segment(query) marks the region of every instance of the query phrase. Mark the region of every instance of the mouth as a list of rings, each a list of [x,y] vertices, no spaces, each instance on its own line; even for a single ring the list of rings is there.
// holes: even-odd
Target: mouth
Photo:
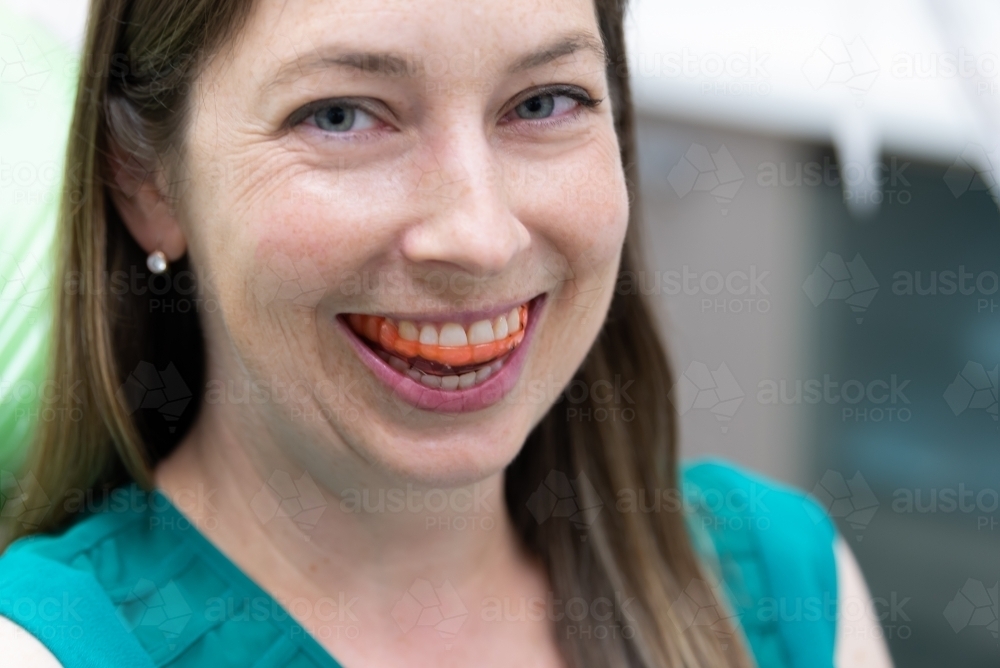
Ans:
[[[440,317],[399,316],[387,314],[341,314],[338,318],[362,359],[392,389],[393,394],[414,407],[441,412],[465,412],[484,408],[500,400],[516,383],[524,358],[523,350],[529,341],[545,295],[540,295],[532,299],[488,312],[452,314]]]

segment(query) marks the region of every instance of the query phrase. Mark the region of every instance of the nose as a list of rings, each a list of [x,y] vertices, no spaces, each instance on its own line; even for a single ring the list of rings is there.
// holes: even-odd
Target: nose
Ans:
[[[529,246],[531,238],[530,232],[511,210],[510,199],[512,195],[505,186],[499,160],[482,131],[453,129],[445,136],[440,136],[437,142],[430,144],[419,166],[422,172],[417,186],[418,208],[423,214],[417,223],[407,230],[402,241],[402,254],[413,263],[444,264],[479,277],[494,276],[509,268],[515,257]]]

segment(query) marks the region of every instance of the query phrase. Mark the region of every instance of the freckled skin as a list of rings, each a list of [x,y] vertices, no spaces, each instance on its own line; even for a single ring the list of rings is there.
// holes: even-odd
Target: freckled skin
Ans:
[[[274,470],[306,472],[332,495],[359,486],[389,487],[486,485],[502,494],[502,472],[583,360],[603,322],[612,294],[628,217],[628,204],[603,62],[585,50],[513,76],[505,72],[509,62],[572,31],[586,31],[599,40],[595,11],[588,0],[369,0],[262,1],[241,39],[211,60],[195,84],[186,150],[189,184],[179,210],[179,221],[206,294],[219,308],[201,313],[208,343],[209,392],[195,428],[157,474],[165,488],[231,476],[247,498]],[[484,410],[452,416],[402,406],[361,361],[333,320],[338,313],[460,312],[525,301],[541,293],[547,294],[518,387],[507,398]],[[402,51],[427,67],[423,76],[387,78],[333,68],[309,73],[264,91],[280,66],[327,44],[344,44],[358,51]],[[387,113],[352,141],[307,123],[283,130],[286,119],[309,102],[342,96],[380,101]],[[572,105],[559,123],[542,127],[513,113],[518,97],[532,87],[571,84],[604,101],[593,109]],[[306,580],[274,580],[273,566],[241,562],[275,589],[293,591]],[[271,391],[266,400],[237,403],[227,396],[231,385],[239,395],[246,381]],[[364,558],[366,545],[388,560],[384,536],[354,546],[356,559]],[[225,546],[238,521],[234,518],[213,538]],[[342,535],[354,529],[333,525],[345,516],[330,512],[322,519]],[[488,540],[513,540],[508,533],[494,532]],[[299,288],[281,281],[298,276]]]
[[[349,391],[312,392],[286,404],[254,406],[255,419],[280,424],[308,446],[331,454],[351,450],[404,478],[451,484],[468,483],[503,468],[555,398],[510,400],[475,414],[450,417],[398,410],[384,388],[377,384],[329,321],[336,313],[463,309],[455,304],[497,304],[548,292],[551,296],[522,378],[558,386],[569,379],[594,339],[608,305],[628,214],[604,72],[595,56],[581,52],[522,76],[504,77],[499,66],[535,43],[576,27],[597,33],[592,8],[582,2],[485,4],[478,16],[464,3],[381,2],[315,2],[294,10],[285,3],[264,2],[240,46],[214,59],[198,83],[189,150],[191,183],[185,209],[190,252],[198,266],[210,268],[219,311],[208,314],[212,364],[221,378],[302,381],[310,388],[360,379]],[[423,57],[430,76],[412,82],[333,70],[317,72],[262,97],[260,90],[281,62],[308,51],[308,45],[342,41],[358,47],[396,49]],[[358,142],[327,138],[313,124],[280,133],[283,120],[306,102],[340,95],[381,98],[398,117],[387,131]],[[494,122],[511,98],[533,85],[565,82],[580,85],[604,103],[556,129],[517,132]],[[254,291],[274,256],[288,258],[296,269],[319,272],[327,291],[315,305],[262,297]],[[357,294],[357,288],[340,289],[346,276],[398,276],[396,294]],[[366,419],[288,423],[290,410],[346,416],[352,407]],[[461,295],[421,281],[432,271],[439,277],[455,274]],[[475,30],[475,42],[455,42],[452,36]]]

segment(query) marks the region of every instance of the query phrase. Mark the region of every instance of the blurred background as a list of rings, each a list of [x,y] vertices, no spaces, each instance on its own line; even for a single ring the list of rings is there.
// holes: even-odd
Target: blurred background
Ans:
[[[1000,4],[983,0],[822,0],[712,1],[636,0],[628,21],[630,63],[639,118],[641,200],[646,226],[647,269],[634,282],[657,306],[675,369],[674,405],[680,414],[684,456],[724,456],[813,493],[836,519],[863,568],[897,667],[1000,666],[998,590],[1000,579],[1000,428],[997,398],[1000,341]],[[82,0],[0,0],[0,473],[9,483],[43,403],[40,355],[47,331],[52,221],[86,3]]]

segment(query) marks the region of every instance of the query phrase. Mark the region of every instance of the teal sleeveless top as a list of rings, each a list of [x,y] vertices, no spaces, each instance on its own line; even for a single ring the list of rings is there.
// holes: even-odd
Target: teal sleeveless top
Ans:
[[[199,533],[159,491],[142,492],[135,485],[118,491],[107,511],[86,515],[60,535],[31,536],[14,542],[0,558],[0,612],[39,639],[66,668],[239,667],[340,668],[339,664],[284,609]],[[837,532],[825,512],[804,494],[718,460],[684,465],[680,484],[692,539],[714,581],[708,587],[722,594],[729,607],[724,611],[704,599],[698,586],[689,587],[675,605],[683,624],[713,624],[726,616],[762,668],[827,668],[833,666],[837,589],[833,542]],[[634,512],[652,512],[671,499],[638,497],[618,501],[635,505]],[[341,632],[350,633],[336,619],[330,624]]]

